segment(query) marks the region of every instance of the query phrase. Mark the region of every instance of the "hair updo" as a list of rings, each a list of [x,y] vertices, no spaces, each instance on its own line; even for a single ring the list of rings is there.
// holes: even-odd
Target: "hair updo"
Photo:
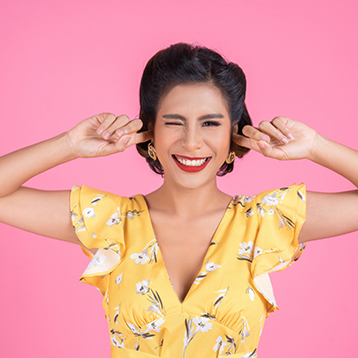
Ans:
[[[146,131],[154,126],[160,100],[173,88],[178,85],[201,83],[212,83],[220,90],[228,105],[228,111],[232,127],[238,125],[237,133],[242,135],[242,127],[252,123],[245,104],[246,80],[244,73],[237,64],[226,61],[220,54],[205,47],[192,45],[184,43],[177,43],[156,53],[148,62],[143,73],[140,86],[140,112],[139,117],[143,122],[143,126],[138,132]],[[154,160],[149,157],[147,149],[149,141],[136,144],[139,154],[145,157],[152,170],[157,173],[163,175],[163,168],[158,159]],[[248,148],[242,147],[231,141],[230,151],[234,151],[237,157],[241,158],[248,152]],[[228,164],[224,162],[216,175],[222,176],[233,171],[234,163]]]

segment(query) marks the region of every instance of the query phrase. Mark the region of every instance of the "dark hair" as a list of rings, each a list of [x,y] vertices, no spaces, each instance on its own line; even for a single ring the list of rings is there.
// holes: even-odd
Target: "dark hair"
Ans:
[[[227,61],[219,54],[205,47],[192,45],[184,43],[178,43],[156,53],[148,62],[143,73],[140,86],[140,113],[139,117],[143,122],[143,126],[139,132],[146,131],[149,127],[154,128],[155,121],[160,100],[176,85],[203,83],[211,82],[219,88],[228,105],[228,110],[232,126],[238,124],[238,134],[242,134],[242,128],[246,125],[252,123],[245,104],[246,80],[244,73],[238,65]],[[162,166],[158,159],[154,161],[148,154],[147,149],[149,141],[135,145],[138,151],[147,161],[153,171],[159,174],[164,175]],[[240,158],[250,150],[231,142],[230,149],[235,151],[236,156]],[[234,165],[225,162],[218,171],[217,175],[222,176],[232,171]]]

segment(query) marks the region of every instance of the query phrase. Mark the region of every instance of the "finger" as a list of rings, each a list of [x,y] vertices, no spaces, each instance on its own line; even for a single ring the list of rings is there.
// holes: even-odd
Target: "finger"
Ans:
[[[133,144],[142,143],[151,140],[153,137],[153,132],[151,131],[144,131],[146,132],[135,133],[134,137],[133,138]],[[130,142],[129,144],[131,144]]]
[[[245,147],[250,149],[254,149],[252,147],[252,143],[251,139],[241,135],[237,134],[233,134],[232,139],[234,142],[240,146]]]
[[[134,133],[127,135],[123,136],[125,137],[129,137],[129,138],[128,142],[125,143],[127,148],[128,147],[134,145],[138,143],[145,142],[153,138],[153,133],[150,131],[145,131],[147,132]],[[122,136],[118,141],[119,142],[118,144],[120,147],[120,149],[123,142],[121,140]]]
[[[99,115],[98,114],[97,119],[100,123],[99,127],[97,128],[97,132],[100,136],[116,119],[116,117],[114,114],[110,113],[103,113]]]
[[[127,116],[121,116],[116,119],[108,129],[102,134],[103,138],[107,140],[113,136],[114,138],[112,139],[116,140],[122,136],[128,134],[130,134],[137,131],[141,128],[143,124],[141,120],[139,119],[135,119],[131,121],[129,119]]]
[[[289,119],[290,118],[282,117],[276,117],[272,120],[272,124],[282,132],[286,137],[290,139],[294,139],[292,134],[286,124]]]
[[[123,135],[127,134],[131,134],[141,129],[143,125],[143,122],[139,119],[134,119],[124,126],[120,128],[121,134],[123,131]],[[117,132],[118,134],[118,131]]]
[[[125,115],[121,115],[121,116],[116,117],[114,121],[111,121],[106,119],[102,124],[98,130],[102,130],[102,137],[107,140],[111,137],[118,128],[123,127],[130,122],[130,121],[129,117]]]
[[[234,135],[233,137],[233,141],[240,146],[248,148],[265,155],[270,153],[270,148],[272,149],[270,145],[267,141],[262,140],[258,141],[254,139],[248,138],[244,136],[240,135]],[[265,145],[267,145],[268,149]]]
[[[259,140],[263,140],[267,142],[271,141],[270,140],[270,137],[264,133],[263,133],[258,129],[252,126],[248,125],[247,125],[243,127],[242,132],[245,136],[258,141]]]
[[[280,160],[283,160],[288,159],[287,156],[284,151],[281,150],[280,147],[271,146],[270,144],[264,141],[258,141],[257,144],[257,146],[262,154],[266,157],[273,158]]]
[[[283,133],[270,122],[268,121],[261,121],[259,125],[259,127],[260,131],[266,134],[272,138],[276,139],[278,141],[283,144],[287,144],[289,141],[285,134]]]

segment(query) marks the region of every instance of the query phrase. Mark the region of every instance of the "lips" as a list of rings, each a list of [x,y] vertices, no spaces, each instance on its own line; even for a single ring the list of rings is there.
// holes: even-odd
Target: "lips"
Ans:
[[[211,159],[211,157],[187,157],[183,156],[173,155],[173,158],[178,167],[184,171],[189,172],[196,172],[200,171],[204,169]]]

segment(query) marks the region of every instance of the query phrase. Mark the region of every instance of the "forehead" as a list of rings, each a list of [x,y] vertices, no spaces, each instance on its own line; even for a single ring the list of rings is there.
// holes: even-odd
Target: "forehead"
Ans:
[[[211,83],[196,83],[194,84],[190,84],[178,85],[172,88],[161,100],[158,107],[158,114],[177,112],[185,112],[195,114],[206,112],[209,113],[221,113],[225,116],[228,116],[227,103],[220,90],[220,89]]]

